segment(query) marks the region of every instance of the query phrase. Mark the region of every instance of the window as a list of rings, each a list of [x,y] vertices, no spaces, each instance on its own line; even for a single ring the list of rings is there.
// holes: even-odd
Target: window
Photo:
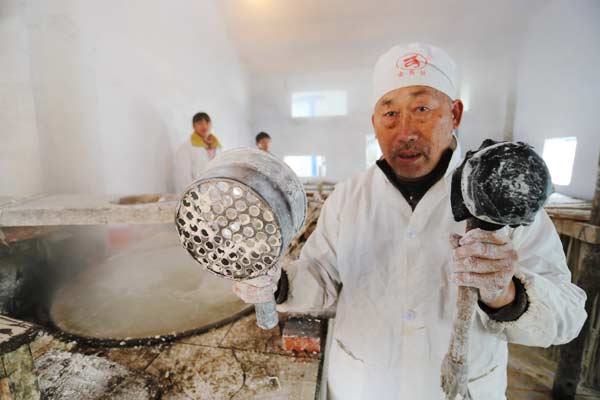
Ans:
[[[296,92],[292,94],[292,104],[291,113],[293,118],[321,117],[322,116],[336,116],[347,115],[347,93],[344,91],[320,91],[316,92]]]
[[[552,182],[557,185],[569,185],[571,181],[572,173],[576,150],[577,141],[576,137],[564,137],[560,138],[556,138],[546,139],[544,143],[543,152],[542,156],[548,167],[552,178]]]
[[[380,147],[375,135],[374,134],[370,134],[366,136],[366,167],[368,168],[375,164],[375,163],[382,155]]]
[[[298,156],[284,156],[284,162],[289,165],[296,174],[300,177],[321,177],[325,176],[326,168],[325,163],[325,159],[323,156],[315,155],[302,155]]]

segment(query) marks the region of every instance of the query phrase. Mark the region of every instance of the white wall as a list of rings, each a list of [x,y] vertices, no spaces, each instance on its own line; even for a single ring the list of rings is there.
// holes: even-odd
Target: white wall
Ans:
[[[365,169],[365,136],[372,132],[370,121],[372,106],[370,97],[371,71],[378,57],[394,45],[416,41],[428,42],[446,49],[458,64],[460,94],[470,97],[470,110],[465,114],[460,131],[461,142],[466,149],[478,147],[484,138],[504,139],[512,134],[515,91],[515,54],[529,19],[546,0],[484,2],[476,0],[463,0],[448,2],[431,0],[388,1],[333,0],[329,1],[309,0],[298,2],[222,0],[228,27],[238,46],[241,58],[250,75],[250,85],[253,132],[264,130],[273,135],[273,148],[276,154],[323,154],[327,160],[327,177],[338,180],[349,178],[354,172]],[[348,90],[350,113],[347,117],[325,118],[301,121],[290,118],[290,95],[295,90],[326,90],[330,89]],[[462,87],[469,87],[468,93]]]
[[[599,116],[600,94],[600,79],[598,73],[600,62],[600,3],[596,0],[580,0],[576,1],[554,1],[541,8],[539,13],[530,23],[521,54],[516,107],[515,138],[532,144],[541,152],[545,138],[576,136],[578,141],[572,179],[569,186],[556,186],[556,190],[569,195],[588,199],[592,198],[600,149],[600,129]]]
[[[396,43],[424,40],[445,48],[459,64],[461,96],[469,96],[470,110],[465,113],[460,134],[465,149],[477,147],[485,137],[500,139],[511,136],[534,144],[540,151],[544,138],[575,134],[579,141],[572,185],[558,190],[581,197],[591,197],[599,147],[596,119],[600,80],[595,75],[600,55],[598,47],[600,3],[594,0],[564,1],[528,1],[526,8],[518,1],[494,3],[494,7],[470,0],[440,9],[438,2],[413,2],[410,14],[405,12],[403,3],[385,3],[390,9],[383,13],[356,0],[340,13],[339,2],[326,5],[315,0],[293,9],[278,4],[279,13],[252,3],[254,14],[249,13],[250,2],[207,0],[146,0],[87,2],[76,0],[5,0],[0,2],[0,122],[0,195],[19,195],[43,192],[108,192],[132,193],[162,191],[168,189],[173,149],[191,132],[190,117],[198,110],[208,111],[213,118],[215,131],[227,148],[248,145],[258,131],[265,130],[273,136],[273,150],[277,155],[320,154],[327,158],[327,178],[342,180],[365,168],[365,135],[371,132],[370,73],[377,56]],[[296,121],[290,117],[290,99],[292,91],[348,89],[349,116]],[[234,37],[235,47],[227,35]]]
[[[252,126],[254,133],[264,130],[273,135],[273,151],[279,155],[318,154],[327,157],[327,178],[340,181],[365,168],[365,135],[371,132],[370,73],[377,56],[395,44],[415,40],[430,42],[447,50],[458,65],[459,97],[468,99],[470,108],[464,115],[459,133],[464,150],[477,148],[484,138],[522,140],[532,144],[541,152],[544,138],[575,135],[579,139],[572,183],[567,187],[557,186],[556,190],[578,197],[591,198],[597,167],[600,138],[597,110],[600,98],[600,81],[597,72],[600,61],[600,2],[593,0],[528,2],[523,11],[520,3],[509,4],[495,17],[497,11],[482,4],[475,11],[459,1],[457,8],[458,15],[453,28],[442,25],[417,26],[410,32],[389,30],[386,35],[374,35],[362,41],[356,38],[367,38],[373,26],[353,24],[351,30],[344,24],[317,26],[300,32],[314,42],[303,46],[299,37],[296,46],[284,51],[284,44],[275,42],[283,56],[266,45],[245,44],[245,55],[251,68]],[[304,120],[292,119],[290,115],[290,99],[292,91],[348,90],[349,116]],[[262,30],[252,25],[239,27],[239,38],[252,35],[251,28],[266,36]],[[398,12],[395,27],[415,21]],[[427,10],[423,14],[426,20],[436,17],[434,12]],[[325,33],[317,40],[311,33],[319,29]],[[265,61],[264,71],[259,66],[258,61]],[[262,50],[263,58],[252,55]],[[346,34],[350,40],[337,40]],[[383,32],[388,21],[381,22]]]
[[[41,174],[42,185],[40,189],[44,192],[85,192],[96,193],[104,191],[106,181],[102,172],[103,160],[102,136],[97,122],[102,114],[98,111],[94,63],[91,56],[92,50],[83,33],[82,28],[85,23],[81,18],[85,12],[80,8],[83,3],[73,0],[51,2],[20,1],[27,23],[29,42],[27,51],[31,64],[32,90],[36,111],[36,124],[40,146]],[[22,174],[32,173],[25,169]]]
[[[9,182],[3,169],[0,194],[28,194],[36,192],[142,193],[170,190],[172,154],[177,145],[191,133],[191,118],[196,111],[207,111],[213,119],[215,132],[227,148],[251,144],[251,134],[248,127],[246,83],[235,49],[227,36],[219,11],[214,1],[179,0],[175,1],[146,0],[89,2],[62,0],[47,2],[10,0],[11,20],[2,13],[0,42],[7,46],[9,57],[17,64],[11,68],[29,76],[19,87],[4,85],[0,87],[2,99],[17,96],[33,98],[31,110],[22,120],[28,120],[27,128],[19,124],[19,119],[11,117],[12,130],[3,130],[2,141],[28,137],[28,142],[19,144],[21,149],[42,166],[37,170],[20,157],[9,157],[10,150],[5,145],[0,148],[1,165],[10,170],[19,171],[28,184],[18,181]],[[12,114],[3,107],[2,113]]]
[[[337,181],[347,179],[355,173],[366,169],[366,135],[373,133],[371,122],[372,109],[371,90],[372,68],[353,68],[349,65],[343,69],[328,71],[291,72],[278,74],[272,73],[251,79],[252,107],[252,127],[255,132],[266,131],[272,136],[273,152],[279,156],[316,154],[325,156],[327,165],[326,178]],[[460,45],[443,44],[454,57],[460,69],[458,88],[462,95],[469,97],[470,110],[465,112],[459,134],[464,149],[477,148],[486,137],[501,140],[512,133],[512,124],[507,122],[507,104],[512,100],[514,81],[510,62],[511,58],[491,49],[481,49],[471,46],[472,52],[459,51]],[[297,91],[315,91],[320,90],[348,90],[348,116],[295,119],[291,117],[291,93]],[[382,46],[382,54],[388,48]],[[482,56],[482,50],[489,53]]]
[[[41,174],[39,152],[39,144],[35,119],[35,106],[33,97],[29,51],[29,43],[27,27],[22,3],[17,1],[5,0],[0,3],[0,119],[1,126],[0,133],[0,195],[8,194],[15,192],[22,194],[30,194],[38,192],[41,187]]]
[[[349,69],[345,71],[312,73],[307,75],[297,74],[289,76],[284,74],[252,79],[252,125],[255,132],[266,131],[272,136],[272,152],[281,157],[288,155],[302,155],[315,154],[324,156],[326,160],[326,178],[339,180],[365,169],[365,136],[372,131],[369,114],[362,99],[369,94],[359,82],[363,79],[369,79],[370,71]],[[296,91],[333,90],[348,90],[348,116],[308,118],[291,118],[291,93]]]

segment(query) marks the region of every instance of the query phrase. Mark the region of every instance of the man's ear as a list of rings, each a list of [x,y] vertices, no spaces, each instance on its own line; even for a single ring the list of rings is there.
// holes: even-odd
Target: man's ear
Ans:
[[[459,99],[452,101],[453,126],[453,128],[456,129],[459,127],[462,118],[464,107],[463,102]]]
[[[372,114],[371,118],[371,122],[374,129],[374,114]]]

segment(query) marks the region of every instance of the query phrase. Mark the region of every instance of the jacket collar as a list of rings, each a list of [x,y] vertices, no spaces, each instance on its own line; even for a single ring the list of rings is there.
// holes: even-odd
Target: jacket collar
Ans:
[[[460,143],[458,139],[453,132],[453,141],[451,146],[453,153],[446,171],[443,177],[444,180],[451,179],[452,174],[460,164],[462,159],[462,152]]]
[[[446,171],[442,177],[428,191],[419,202],[419,205],[413,210],[399,190],[391,183],[379,166],[375,165],[372,167],[377,175],[384,183],[386,187],[393,188],[390,192],[390,197],[384,196],[391,206],[396,207],[400,206],[402,213],[409,218],[416,213],[421,214],[421,210],[426,208],[430,210],[434,207],[444,198],[450,195],[452,174],[460,164],[462,160],[462,155],[460,143],[454,133],[451,145],[453,152]],[[422,222],[424,224],[427,219],[426,217]]]

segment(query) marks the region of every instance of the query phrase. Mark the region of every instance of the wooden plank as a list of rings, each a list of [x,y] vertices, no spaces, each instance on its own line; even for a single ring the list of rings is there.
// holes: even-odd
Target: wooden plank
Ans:
[[[2,367],[0,370],[0,400],[37,400],[41,397],[34,369],[33,360],[29,346],[29,342],[34,338],[38,330],[37,326],[5,316],[0,316],[0,364]]]
[[[552,219],[558,233],[569,236],[587,243],[594,244],[600,244],[600,227],[579,221],[560,219]]]
[[[553,389],[554,398],[564,400],[574,400],[577,387],[581,378],[583,356],[588,337],[590,334],[591,322],[588,317],[578,337],[571,342],[561,347],[559,361]],[[586,311],[590,316],[593,312],[593,304],[600,291],[600,268],[595,267],[600,264],[600,245],[593,245],[588,243],[582,242],[580,252],[577,285],[583,289],[587,294]]]
[[[597,177],[596,178],[596,182],[595,193],[594,197],[592,201],[592,213],[590,223],[594,225],[600,226],[600,157],[599,157]]]
[[[594,328],[591,324],[593,318],[588,318],[585,323],[578,337],[561,348],[559,361],[552,392],[554,398],[564,400],[574,400],[577,388],[581,379],[581,374],[585,353],[590,354],[585,348],[594,342],[587,339],[594,333],[590,330]],[[585,307],[588,316],[592,316],[597,310],[596,304],[600,295],[600,256],[600,245],[585,242],[581,242],[580,254],[578,262],[578,277],[576,283],[587,293],[587,299]],[[590,224],[597,228],[600,223],[600,156],[599,158],[595,191],[591,213]],[[586,363],[595,364],[587,359]],[[594,372],[587,371],[588,375]]]
[[[565,219],[581,221],[586,222],[590,220],[591,216],[591,210],[587,209],[577,209],[555,208],[546,208],[546,211],[549,216],[554,219]]]
[[[544,206],[547,209],[563,209],[586,210],[591,210],[591,202],[582,200],[580,202],[576,203],[565,204],[563,203],[549,203]]]
[[[588,341],[584,350],[582,366],[581,381],[584,385],[592,387],[598,387],[598,372],[596,362],[598,358],[598,342],[600,339],[600,317],[598,312],[599,310],[599,295],[593,300],[592,312],[589,316],[590,326],[589,336],[587,340]]]
[[[29,240],[45,235],[60,229],[59,227],[55,226],[26,226],[24,227],[0,227],[0,243],[9,244],[15,243],[20,241]]]
[[[557,193],[553,193],[550,197],[545,207],[546,212],[553,218],[571,219],[581,221],[589,221],[591,216],[592,201],[577,199]]]
[[[13,400],[13,398],[12,394],[10,390],[10,384],[9,379],[5,377],[6,378],[0,378],[0,400]]]
[[[36,376],[34,370],[33,359],[28,345],[26,344],[13,351],[0,356],[6,375],[4,378],[5,382],[4,385],[8,387],[8,391],[11,396],[6,399],[14,398],[16,400],[37,400],[41,397]]]
[[[566,206],[570,207],[574,206],[585,205],[588,209],[591,208],[591,201],[575,198],[557,192],[553,192],[550,196],[546,205],[547,206]]]
[[[17,320],[6,316],[0,316],[0,355],[12,352],[24,344],[28,344],[35,336],[39,330],[37,326],[26,322]]]

